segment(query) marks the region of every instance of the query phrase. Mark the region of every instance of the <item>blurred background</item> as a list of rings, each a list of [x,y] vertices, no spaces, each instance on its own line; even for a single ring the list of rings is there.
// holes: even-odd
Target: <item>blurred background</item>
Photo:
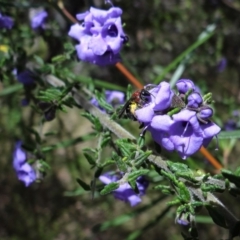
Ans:
[[[1,93],[1,92],[18,83],[10,71],[16,64],[19,70],[32,65],[31,60],[36,56],[40,56],[46,64],[52,63],[52,58],[69,50],[66,46],[74,46],[75,42],[68,35],[71,23],[57,6],[57,1],[35,0],[26,1],[22,0],[14,1],[0,0],[0,12],[12,17],[15,23],[12,31],[0,33],[0,45],[6,45],[18,54],[14,61],[6,61],[7,67],[1,67],[0,97],[0,173],[0,240],[7,240],[51,240],[67,240],[88,239],[93,240],[148,239],[181,240],[181,229],[175,222],[175,208],[166,211],[166,202],[170,200],[159,192],[153,190],[151,184],[140,205],[132,209],[128,204],[114,199],[113,195],[101,196],[96,193],[93,200],[90,192],[85,192],[75,180],[79,177],[89,184],[94,175],[82,152],[83,148],[96,146],[96,139],[90,138],[84,142],[78,137],[92,133],[91,123],[81,116],[82,111],[77,108],[68,108],[66,113],[57,113],[56,119],[41,126],[40,115],[31,105],[23,107],[20,100],[24,97],[24,90],[20,88],[13,91]],[[240,78],[240,0],[159,0],[149,1],[137,0],[129,1],[119,0],[112,3],[123,10],[122,21],[125,25],[124,29],[129,38],[129,42],[121,52],[122,62],[143,84],[152,83],[157,79],[169,81],[174,75],[176,68],[183,66],[183,71],[179,77],[192,79],[203,93],[212,92],[215,103],[215,121],[225,130],[239,129]],[[26,188],[17,178],[12,166],[14,143],[19,139],[31,145],[35,138],[27,129],[31,127],[42,133],[43,143],[47,145],[59,143],[59,147],[46,153],[46,160],[51,168],[42,182]],[[129,82],[114,66],[102,68],[83,62],[78,62],[74,52],[71,58],[58,66],[55,74],[61,77],[65,69],[72,69],[76,75],[86,76],[115,84],[125,89]],[[239,141],[220,140],[217,152],[215,140],[209,147],[209,151],[229,169],[234,171],[239,165]],[[227,239],[227,231],[213,224],[206,212],[202,211],[197,219],[200,239]],[[91,6],[107,9],[111,5],[104,5],[104,1],[96,0],[83,1],[67,0],[62,2],[72,16],[87,10]],[[43,7],[49,13],[46,30],[42,31],[31,30],[30,22],[31,10]],[[199,152],[186,162],[192,169],[215,173],[216,171]],[[221,194],[220,198],[236,216],[240,216],[239,199],[235,199],[227,194]],[[137,122],[124,121],[125,126],[129,131],[137,136],[139,131]],[[198,43],[199,36],[207,30],[211,30],[211,37],[191,50],[191,46]],[[177,156],[163,152],[170,160],[179,161]],[[137,230],[144,231],[139,237],[129,236]],[[49,136],[43,135],[50,131],[55,133]],[[181,57],[182,53],[188,49],[188,53]],[[149,142],[150,148],[154,144]],[[180,55],[180,61],[176,60]]]

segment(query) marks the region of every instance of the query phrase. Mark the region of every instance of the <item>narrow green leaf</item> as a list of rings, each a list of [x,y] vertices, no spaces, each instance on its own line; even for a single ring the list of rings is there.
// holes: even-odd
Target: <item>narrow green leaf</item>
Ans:
[[[103,148],[107,146],[107,144],[108,146],[111,139],[111,136],[105,136],[102,141],[101,144],[101,148]]]
[[[113,152],[112,155],[112,157],[116,164],[118,168],[121,172],[126,172],[127,170],[127,166],[126,164],[121,157],[121,155],[120,157],[117,153]]]
[[[79,185],[86,191],[90,191],[91,190],[90,186],[83,181],[79,178],[76,179]]]
[[[96,164],[95,159],[97,159],[93,157],[93,156],[86,152],[83,153],[89,164],[95,166]]]
[[[34,55],[34,58],[39,65],[42,66],[44,65],[44,62],[42,58],[36,55]]]
[[[235,139],[240,138],[240,130],[237,130],[233,131],[223,131],[219,134],[218,135],[218,139]]]
[[[21,83],[17,84],[16,84],[5,88],[0,91],[0,97],[3,96],[11,94],[16,92],[22,89],[23,89],[23,84],[19,84]]]
[[[224,218],[214,207],[210,206],[206,206],[207,209],[210,216],[214,222],[216,224],[224,228],[228,228],[227,225],[227,224]]]
[[[94,172],[94,176],[95,178],[99,178],[102,173],[103,169],[102,167],[98,167],[95,173]]]
[[[119,183],[117,182],[113,182],[107,185],[102,189],[100,193],[101,195],[105,195],[113,191],[119,187]]]
[[[152,151],[148,151],[144,152],[140,154],[139,155],[136,159],[135,157],[135,166],[137,167],[141,166],[150,155],[151,155]]]
[[[134,181],[139,177],[147,174],[149,171],[148,169],[141,169],[130,173],[128,176],[128,181],[130,182]]]

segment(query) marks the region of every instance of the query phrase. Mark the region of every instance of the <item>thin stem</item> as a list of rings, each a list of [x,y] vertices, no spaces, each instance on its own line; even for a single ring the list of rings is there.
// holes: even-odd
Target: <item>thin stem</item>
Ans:
[[[78,22],[66,9],[64,6],[63,2],[61,0],[57,2],[59,3],[57,4],[60,9],[63,13],[71,22],[76,23]]]
[[[125,68],[125,66],[119,62],[117,63],[116,63],[115,67],[126,76],[129,81],[135,86],[140,89],[143,88],[143,84],[138,81],[128,70],[129,69]]]
[[[204,157],[206,157],[207,160],[218,170],[222,169],[223,167],[211,154],[206,148],[202,146],[200,150],[200,151]]]

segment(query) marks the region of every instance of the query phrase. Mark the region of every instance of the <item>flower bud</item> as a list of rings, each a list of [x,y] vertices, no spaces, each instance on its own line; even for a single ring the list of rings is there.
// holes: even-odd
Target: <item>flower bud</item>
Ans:
[[[202,108],[198,114],[198,118],[199,117],[202,119],[208,119],[212,117],[213,113],[213,112],[212,108],[208,107],[204,107],[203,110]]]
[[[184,94],[188,92],[191,89],[195,90],[195,86],[193,82],[189,79],[181,79],[177,81],[176,86],[179,92],[180,93]]]
[[[188,96],[187,101],[188,101],[187,106],[192,108],[196,108],[200,107],[201,103],[202,105],[203,100],[200,94],[196,92],[194,92]]]

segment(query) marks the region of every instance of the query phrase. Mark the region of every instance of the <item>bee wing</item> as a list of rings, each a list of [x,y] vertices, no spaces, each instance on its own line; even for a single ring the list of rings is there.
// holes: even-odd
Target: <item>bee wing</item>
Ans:
[[[144,89],[148,91],[158,86],[159,85],[153,84],[149,84],[145,86],[144,85]]]

